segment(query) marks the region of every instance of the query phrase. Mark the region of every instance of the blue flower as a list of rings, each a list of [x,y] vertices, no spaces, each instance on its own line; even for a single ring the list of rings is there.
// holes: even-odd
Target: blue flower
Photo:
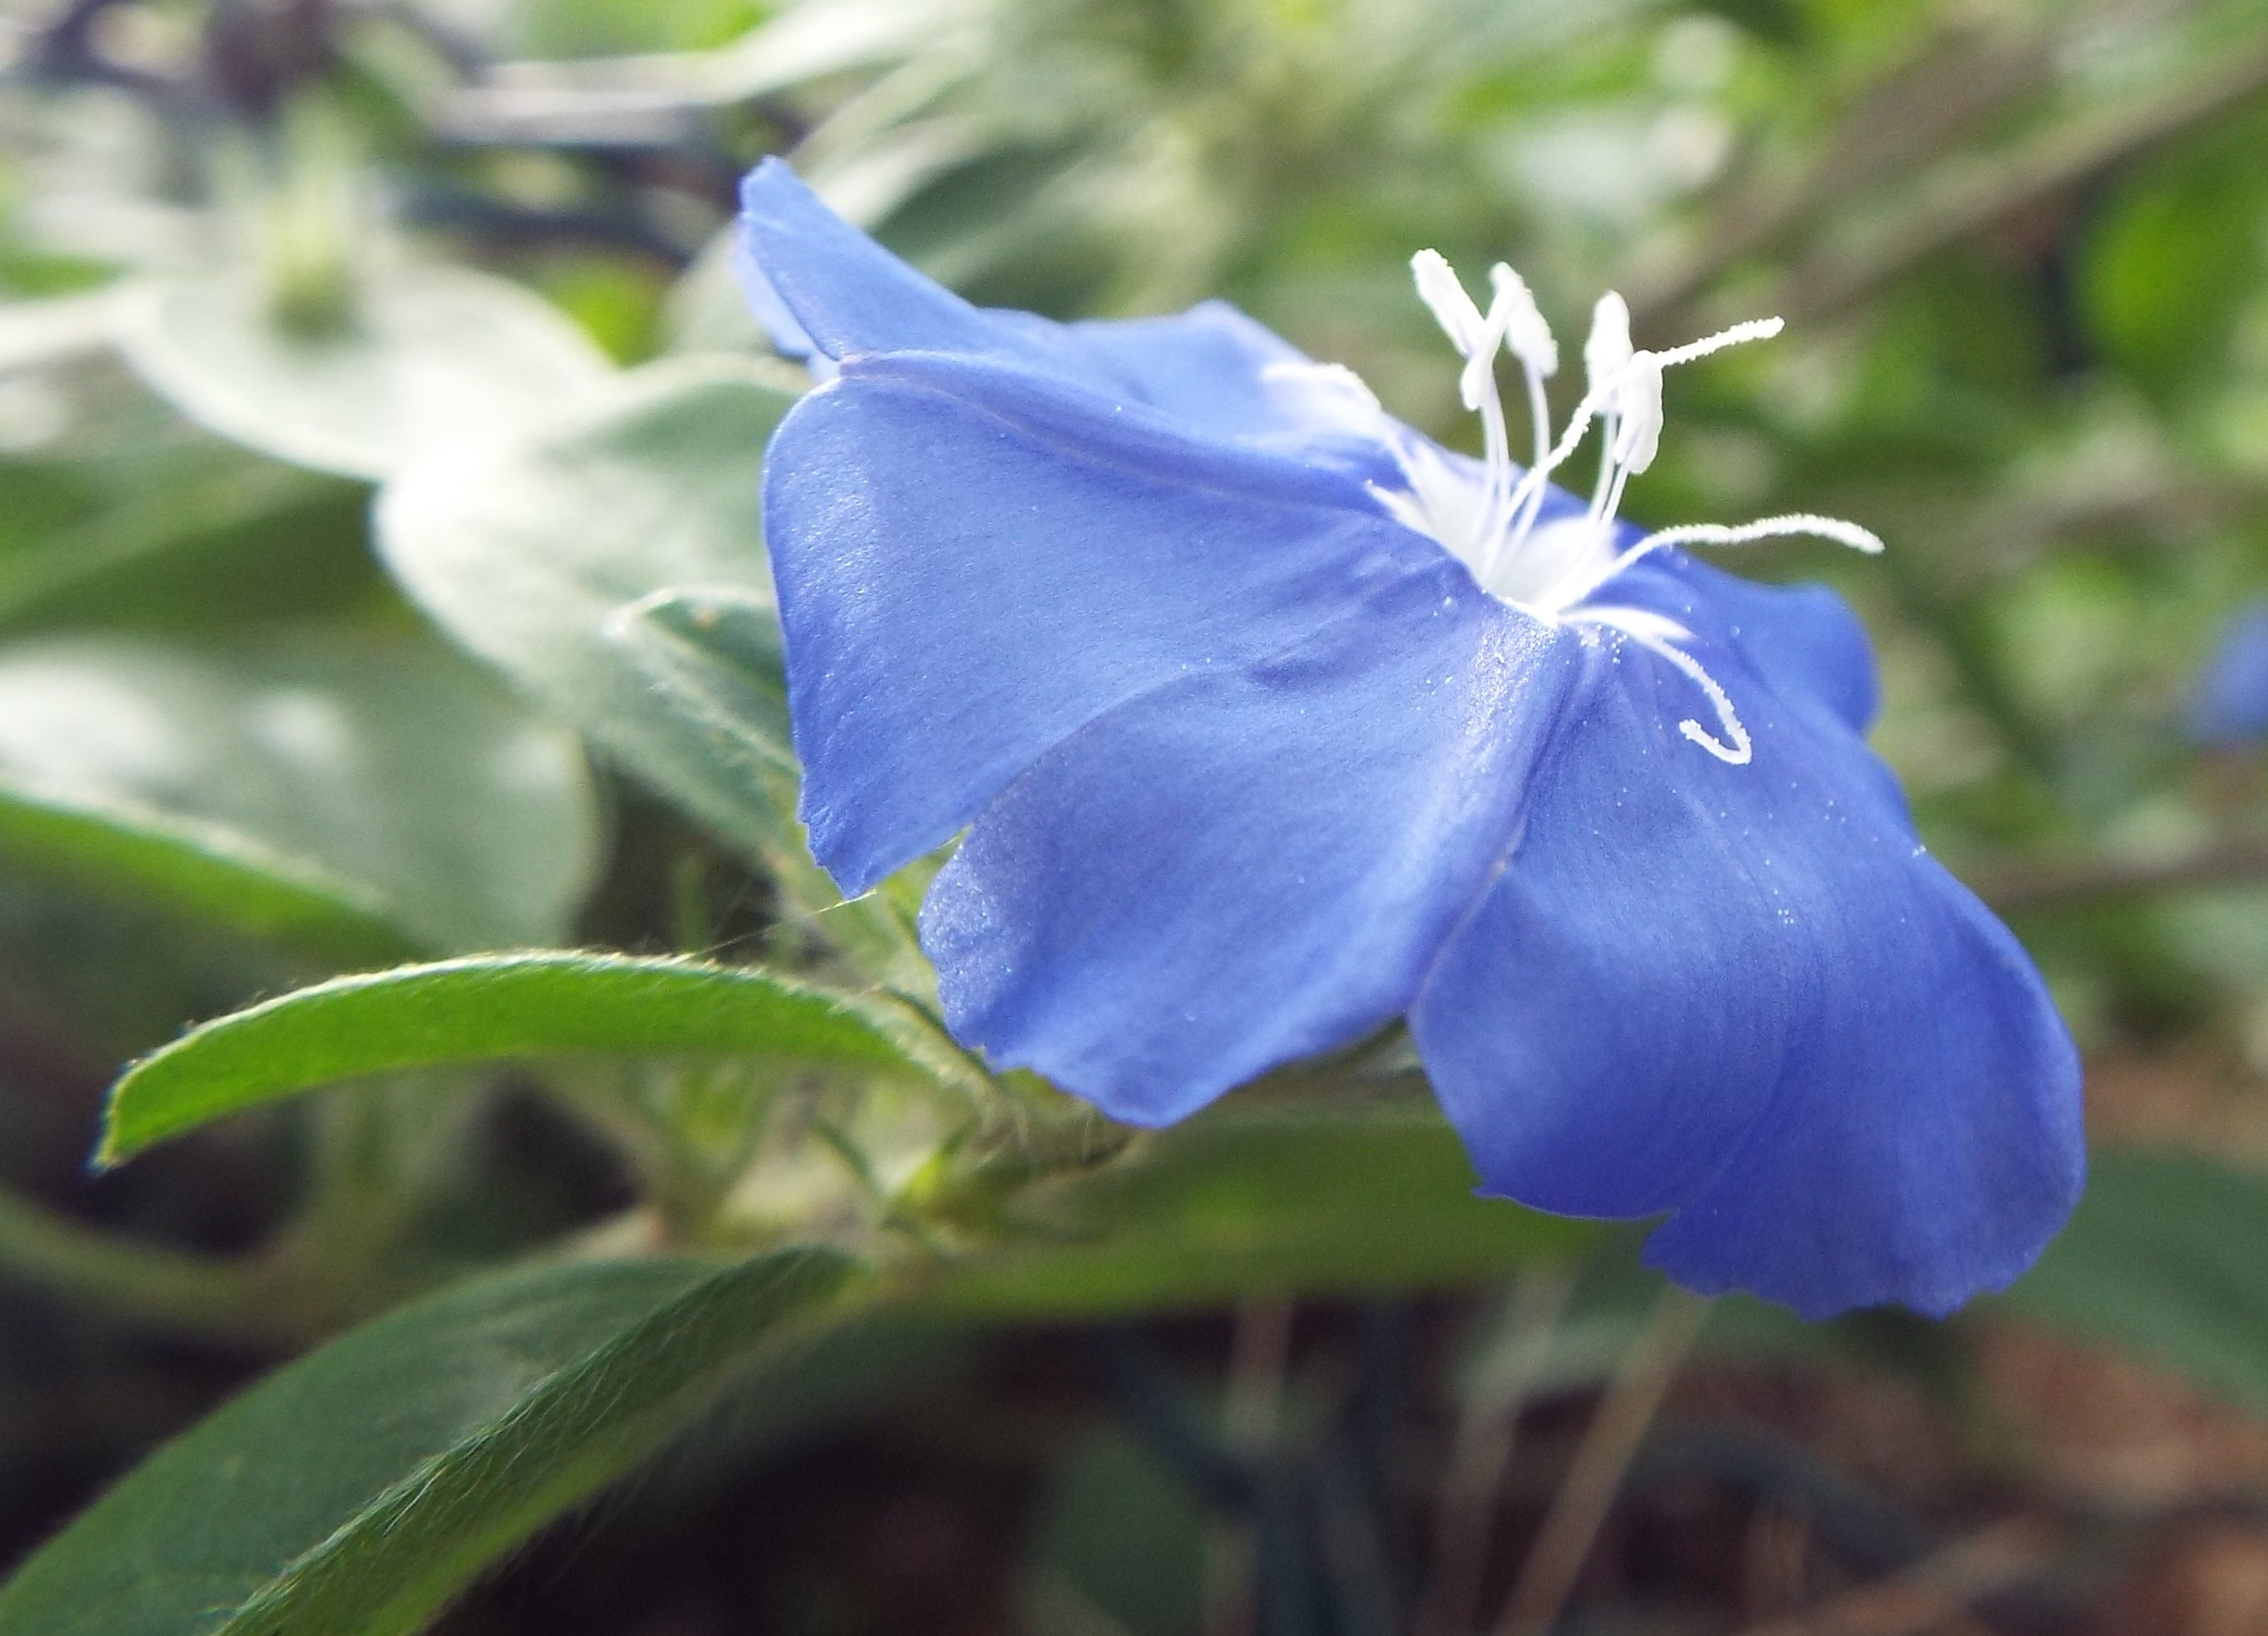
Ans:
[[[2268,598],[2247,604],[2232,620],[2198,678],[2188,719],[2191,736],[2202,745],[2217,747],[2238,747],[2268,739]]]
[[[1483,416],[1485,459],[1452,454],[1389,419],[1363,385],[1217,302],[1168,319],[1064,325],[964,304],[849,229],[776,161],[744,188],[744,261],[780,338],[828,378],[783,422],[770,456],[764,502],[813,849],[850,893],[961,835],[921,917],[948,1025],[998,1065],[1029,1067],[1126,1122],[1166,1125],[1259,1074],[1404,1021],[1488,1193],[1586,1216],[1666,1216],[1649,1259],[1697,1291],[1747,1288],[1814,1316],[1889,1301],[1940,1313],[2021,1272],[2069,1213],[2083,1177],[2075,1051],[2015,939],[1920,847],[1895,781],[1862,743],[1877,693],[1864,632],[1830,591],[1748,584],[1678,548],[1803,532],[1874,548],[1864,530],[1808,516],[1644,535],[1615,520],[1624,482],[1654,457],[1664,368],[1778,328],[1754,324],[1672,353],[1635,351],[1619,300],[1602,301],[1585,360],[1591,386],[1565,436],[1550,444],[1542,400],[1557,351],[1524,285],[1500,267],[1484,312],[1431,252],[1416,259],[1419,290],[1463,358],[1464,401]],[[1507,348],[1523,368],[1537,431],[1528,473],[1513,465],[1494,363]],[[1588,503],[1544,481],[1595,422],[1608,452]]]

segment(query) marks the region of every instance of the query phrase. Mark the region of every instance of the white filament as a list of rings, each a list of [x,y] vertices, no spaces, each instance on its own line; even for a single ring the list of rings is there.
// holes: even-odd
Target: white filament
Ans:
[[[1880,538],[1859,525],[1814,514],[1800,513],[1765,517],[1738,525],[1697,524],[1679,525],[1653,532],[1623,551],[1586,583],[1575,589],[1570,602],[1580,603],[1600,586],[1652,554],[1665,547],[1688,544],[1735,547],[1770,538],[1811,537],[1825,539],[1872,555],[1885,549]]]
[[[1616,629],[1673,666],[1701,690],[1716,714],[1722,739],[1712,733],[1696,719],[1686,718],[1678,723],[1680,735],[1728,765],[1747,765],[1753,757],[1753,744],[1728,694],[1696,657],[1675,644],[1691,634],[1664,616],[1637,608],[1603,606],[1582,611],[1576,617],[1578,621]]]

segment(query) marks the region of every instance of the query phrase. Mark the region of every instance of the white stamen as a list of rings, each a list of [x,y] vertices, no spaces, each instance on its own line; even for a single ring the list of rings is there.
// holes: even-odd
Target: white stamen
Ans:
[[[1610,404],[1619,427],[1612,445],[1612,460],[1629,474],[1641,473],[1649,468],[1657,455],[1664,420],[1663,366],[1660,356],[1643,349],[1634,353],[1617,377]]]
[[[1509,265],[1498,261],[1490,268],[1492,287],[1491,319],[1500,315],[1506,341],[1513,353],[1547,379],[1557,373],[1559,364],[1558,345],[1526,283]]]
[[[1503,327],[1499,315],[1493,309],[1485,322],[1480,345],[1469,356],[1460,376],[1460,396],[1469,412],[1488,413],[1490,404],[1501,405],[1496,387],[1495,362],[1503,340]]]
[[[1880,554],[1885,547],[1880,538],[1864,527],[1844,520],[1812,514],[1789,514],[1762,518],[1740,525],[1698,524],[1680,525],[1652,532],[1616,555],[1601,569],[1565,590],[1564,605],[1575,605],[1644,558],[1666,547],[1690,544],[1735,547],[1778,537],[1817,537],[1871,554]]]
[[[1692,362],[1737,345],[1778,337],[1786,326],[1778,316],[1742,322],[1716,334],[1657,354],[1664,368]]]
[[[1727,765],[1746,766],[1754,756],[1751,740],[1736,714],[1731,699],[1701,664],[1689,654],[1668,643],[1646,642],[1648,649],[1682,671],[1704,691],[1717,712],[1721,728],[1729,736],[1730,744],[1710,734],[1696,718],[1683,718],[1678,724],[1681,735]]]
[[[1594,306],[1591,329],[1584,348],[1587,391],[1604,397],[1607,386],[1630,361],[1633,354],[1628,305],[1619,294],[1610,290],[1601,297]]]
[[[1617,292],[1607,291],[1594,304],[1592,324],[1584,348],[1587,392],[1597,397],[1603,407],[1602,450],[1588,513],[1594,520],[1605,517],[1616,473],[1611,451],[1617,440],[1618,423],[1613,403],[1612,384],[1635,355],[1630,334],[1628,305]]]
[[[1491,334],[1499,334],[1521,364],[1532,432],[1533,464],[1543,460],[1550,441],[1550,411],[1543,382],[1558,370],[1557,344],[1526,284],[1508,265],[1499,262],[1490,269],[1493,294],[1487,320]],[[1487,505],[1484,516],[1484,538],[1494,542],[1481,562],[1484,576],[1503,549],[1528,534],[1542,500],[1542,489],[1535,489],[1522,506],[1512,484],[1508,434],[1505,434],[1501,463],[1494,458],[1495,442],[1491,444]],[[1473,402],[1472,363],[1465,372],[1469,405],[1502,419],[1501,401],[1495,395],[1492,369],[1485,382],[1489,403]],[[1490,422],[1491,433],[1496,435],[1496,422]]]
[[[1526,474],[1513,495],[1515,511],[1548,481],[1550,474],[1575,451],[1594,421],[1616,403],[1622,380],[1619,375],[1595,385],[1580,400],[1560,440]],[[1683,346],[1649,355],[1662,369],[1696,360],[1739,344],[1776,337],[1785,326],[1777,317],[1747,321]],[[1615,507],[1607,506],[1604,516],[1611,519]],[[1614,493],[1615,503],[1619,504],[1619,490]]]
[[[1484,419],[1484,447],[1481,473],[1395,425],[1358,379],[1324,367],[1270,370],[1265,376],[1295,413],[1341,429],[1373,428],[1401,466],[1402,488],[1371,487],[1387,513],[1437,539],[1465,562],[1488,592],[1543,620],[1609,627],[1671,666],[1705,696],[1717,722],[1713,731],[1696,717],[1678,722],[1679,735],[1729,766],[1749,763],[1754,746],[1729,695],[1687,648],[1694,634],[1659,613],[1591,601],[1607,583],[1654,551],[1682,544],[1735,546],[1779,535],[1812,534],[1868,553],[1881,550],[1881,539],[1858,525],[1809,514],[1780,515],[1736,525],[1690,525],[1658,531],[1617,554],[1612,548],[1616,517],[1629,479],[1654,463],[1662,430],[1664,371],[1734,346],[1778,334],[1779,319],[1754,320],[1661,352],[1633,348],[1627,304],[1611,291],[1597,301],[1584,351],[1587,389],[1557,444],[1550,441],[1544,381],[1559,367],[1558,348],[1526,283],[1503,263],[1491,268],[1491,303],[1483,314],[1444,258],[1426,249],[1410,262],[1420,297],[1464,360],[1460,395]],[[1578,449],[1594,421],[1604,422],[1600,478],[1588,510],[1539,526],[1550,475]],[[1534,462],[1515,485],[1495,363],[1499,349],[1510,349],[1522,367],[1535,437]]]
[[[1723,739],[1711,733],[1697,719],[1685,718],[1677,724],[1680,735],[1728,765],[1747,765],[1753,758],[1753,744],[1729,696],[1697,658],[1676,645],[1678,638],[1690,639],[1690,633],[1660,615],[1636,608],[1602,607],[1585,610],[1576,616],[1580,621],[1616,629],[1673,666],[1703,692],[1717,715]]]
[[[1884,550],[1884,542],[1870,530],[1845,520],[1814,514],[1801,513],[1771,517],[1736,525],[1699,524],[1678,525],[1653,532],[1623,554],[1629,561],[1653,550],[1673,545],[1698,544],[1729,547],[1743,545],[1774,537],[1807,536],[1828,539],[1868,554],[1878,554]]]
[[[1438,252],[1428,247],[1415,253],[1410,263],[1419,297],[1462,356],[1471,359],[1479,348],[1485,326],[1483,316],[1447,262]]]

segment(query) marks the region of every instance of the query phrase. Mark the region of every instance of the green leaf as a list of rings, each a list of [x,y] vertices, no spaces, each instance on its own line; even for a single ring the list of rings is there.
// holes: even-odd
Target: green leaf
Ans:
[[[571,741],[526,721],[446,653],[420,646],[275,649],[226,657],[112,637],[18,643],[0,658],[0,849],[16,867],[54,873],[114,894],[148,897],[239,928],[359,957],[556,941],[578,906],[597,863],[597,821],[586,774]]]
[[[1021,1317],[1086,1317],[1213,1305],[1261,1290],[1309,1296],[1460,1287],[1494,1280],[1526,1266],[1580,1257],[1596,1242],[1596,1225],[1476,1196],[1474,1174],[1454,1133],[1432,1109],[1387,1108],[1363,1112],[1266,1116],[1226,1109],[1147,1139],[1137,1154],[1091,1175],[1035,1187],[1017,1207],[1025,1226],[1043,1242],[1013,1244],[952,1273],[930,1296],[944,1309]]]
[[[2257,291],[2264,248],[2258,225],[2264,196],[2257,158],[2268,123],[2255,116],[2206,128],[2121,176],[2114,193],[2095,213],[2083,246],[2076,292],[2093,336],[2124,370],[2148,387],[2163,390],[2193,374],[2227,369],[2235,333]]]
[[[269,849],[233,830],[80,792],[43,789],[32,782],[0,774],[0,862],[61,877],[90,890],[151,901],[189,918],[225,926],[264,940],[350,963],[398,959],[417,952],[416,942],[394,924],[377,892]]]
[[[884,65],[924,48],[968,15],[961,0],[835,0],[821,11],[748,7],[752,14],[777,13],[729,40],[702,38],[696,47],[687,34],[711,35],[720,8],[713,4],[656,4],[656,0],[535,0],[513,10],[512,35],[527,55],[596,60],[514,63],[498,90],[540,107],[548,106],[544,94],[617,103],[626,96],[645,103],[734,106],[809,81]],[[467,101],[475,109],[482,105],[476,91]],[[699,22],[688,31],[686,13]]]
[[[784,732],[776,635],[768,651],[755,630],[771,622],[772,591],[756,517],[763,447],[792,399],[772,368],[750,360],[700,358],[666,361],[625,376],[603,407],[517,442],[425,459],[382,492],[377,515],[382,552],[398,578],[446,630],[780,880],[792,903],[872,974],[917,992],[926,977],[909,930],[878,899],[844,905],[811,861],[793,814],[794,761]]]
[[[2268,1267],[2260,1251],[2268,1242],[2268,1180],[2196,1155],[2111,1151],[2095,1155],[2086,1194],[2064,1233],[2051,1244],[2036,1267],[1994,1304],[2001,1310],[2056,1329],[2119,1346],[2177,1370],[2255,1410],[2268,1409]]]
[[[886,996],[843,996],[753,970],[680,960],[557,952],[473,958],[334,979],[202,1025],[133,1066],[114,1090],[101,1158],[112,1163],[214,1119],[319,1086],[402,1069],[579,1054],[744,1054],[976,1084],[978,1072],[913,1009]]]
[[[772,591],[756,515],[763,445],[792,400],[755,364],[705,359],[660,363],[627,375],[602,407],[526,440],[424,460],[382,493],[376,517],[384,557],[413,595],[453,636],[730,837],[770,836],[777,822],[738,768],[719,766],[709,740],[653,698],[650,682],[608,637],[608,620],[624,606],[674,587],[736,591],[770,607]]]
[[[257,280],[213,275],[150,281],[122,303],[119,341],[127,358],[151,387],[210,430],[285,461],[350,476],[383,479],[429,448],[451,448],[549,415],[601,392],[613,370],[597,348],[564,315],[519,285],[460,268],[405,268],[364,288],[351,327],[335,336],[297,336],[271,319]]]
[[[118,415],[122,424],[106,428],[123,446],[65,459],[0,460],[0,626],[115,624],[205,629],[346,606],[379,585],[366,546],[367,492],[359,486],[277,465],[214,438],[166,436],[164,410],[150,404],[146,414]]]
[[[691,1259],[553,1266],[465,1285],[399,1310],[277,1372],[146,1462],[30,1560],[0,1592],[0,1636],[407,1636],[490,1561],[623,1472],[705,1406],[758,1347],[842,1285],[847,1266],[830,1252],[793,1250],[726,1268]]]
[[[744,592],[661,591],[615,613],[606,633],[680,713],[703,725],[748,767],[752,776],[795,776],[784,682],[783,635],[770,601]]]

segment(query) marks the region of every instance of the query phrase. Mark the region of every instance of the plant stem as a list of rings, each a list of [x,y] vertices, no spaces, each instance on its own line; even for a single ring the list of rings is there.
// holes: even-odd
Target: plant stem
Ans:
[[[1424,1602],[1425,1629],[1446,1636],[1470,1630],[1479,1603],[1489,1537],[1504,1477],[1509,1466],[1521,1414],[1535,1379],[1547,1360],[1572,1282],[1563,1273],[1535,1272],[1523,1277],[1512,1293],[1503,1326],[1510,1339],[1499,1351],[1503,1365],[1476,1382],[1459,1423],[1437,1508],[1431,1581]]]
[[[2268,837],[2239,835],[2174,858],[2141,860],[2101,857],[2011,864],[1968,872],[1969,883],[1987,903],[2003,913],[2066,909],[2104,899],[2163,892],[2181,892],[2268,878]]]
[[[1854,246],[1816,251],[1793,266],[1766,307],[1793,323],[1840,312],[1931,254],[2268,90],[2268,48],[2256,43],[2251,49],[2218,54],[2206,70],[2154,96],[2059,122],[2007,151],[1948,166],[1926,181],[1912,206],[1896,213]]]
[[[1545,1636],[1558,1618],[1639,1446],[1709,1310],[1709,1302],[1673,1286],[1664,1289],[1646,1329],[1620,1364],[1579,1448],[1495,1630],[1497,1636]]]
[[[1948,1625],[1978,1600],[2037,1574],[2053,1558],[2057,1542],[2051,1531],[2034,1520],[2019,1518],[1997,1523],[1953,1543],[1904,1573],[1836,1596],[1805,1613],[1750,1628],[1744,1636],[1915,1636]]]
[[[0,1191],[0,1277],[28,1284],[112,1314],[171,1331],[224,1341],[266,1346],[302,1343],[328,1327],[298,1278],[280,1258],[221,1258],[153,1245],[80,1224],[11,1192]]]

